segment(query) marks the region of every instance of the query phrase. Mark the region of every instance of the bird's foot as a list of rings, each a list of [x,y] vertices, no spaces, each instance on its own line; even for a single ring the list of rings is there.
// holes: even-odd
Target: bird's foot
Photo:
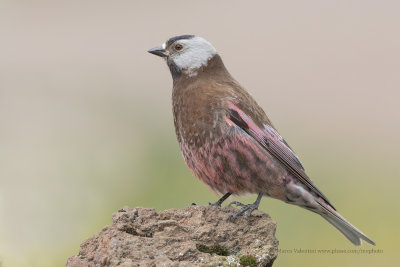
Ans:
[[[263,194],[261,193],[260,193],[257,198],[257,199],[254,203],[245,205],[245,204],[235,201],[230,203],[229,205],[235,205],[241,207],[241,209],[234,213],[229,215],[227,218],[227,220],[233,220],[237,218],[237,216],[242,215],[240,214],[246,213],[244,217],[248,220],[250,216],[253,211],[258,209],[260,202],[261,199]]]
[[[209,202],[209,206],[220,207],[221,207],[221,202],[219,201],[217,201],[213,203]]]
[[[245,205],[245,204],[239,202],[233,201],[235,202],[232,202],[228,205],[233,205],[240,206],[241,208],[241,209],[234,213],[229,215],[227,218],[227,220],[233,220],[237,218],[237,216],[242,215],[240,214],[246,213],[244,217],[248,220],[250,216],[253,211],[258,209],[258,204],[254,203]]]
[[[232,194],[228,192],[217,201],[214,203],[210,203],[209,201],[209,206],[221,207],[221,204]]]

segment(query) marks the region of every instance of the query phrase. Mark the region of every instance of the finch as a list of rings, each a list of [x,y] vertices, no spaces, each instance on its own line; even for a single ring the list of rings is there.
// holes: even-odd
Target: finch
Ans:
[[[362,240],[374,245],[373,241],[342,217],[324,194],[320,191],[306,174],[302,164],[291,148],[276,130],[263,110],[246,90],[230,75],[213,45],[203,38],[192,35],[184,35],[171,38],[161,45],[148,50],[148,52],[164,58],[170,70],[173,80],[172,102],[175,129],[180,148],[186,163],[196,176],[212,190],[225,195],[212,205],[220,206],[231,194],[238,195],[250,193],[259,194],[255,203],[245,205],[238,202],[231,202],[242,208],[227,218],[232,220],[243,213],[248,218],[259,205],[262,197],[266,196],[281,200],[287,203],[297,205],[320,215],[335,227],[355,245],[360,245]]]

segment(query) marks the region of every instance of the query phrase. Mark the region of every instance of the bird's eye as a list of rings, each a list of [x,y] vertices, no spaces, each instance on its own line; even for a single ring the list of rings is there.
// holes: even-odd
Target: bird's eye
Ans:
[[[175,50],[179,51],[182,50],[183,46],[180,44],[176,44],[175,46]]]

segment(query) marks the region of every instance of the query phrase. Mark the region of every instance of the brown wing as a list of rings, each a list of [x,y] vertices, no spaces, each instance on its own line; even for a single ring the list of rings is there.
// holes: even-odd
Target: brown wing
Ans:
[[[306,174],[302,165],[298,158],[279,134],[274,128],[266,124],[265,123],[263,129],[258,126],[251,118],[235,105],[231,105],[229,109],[229,118],[236,126],[241,128],[245,132],[253,138],[272,155],[276,158],[297,178],[312,192],[320,197],[334,209],[335,209],[323,193],[317,188]]]

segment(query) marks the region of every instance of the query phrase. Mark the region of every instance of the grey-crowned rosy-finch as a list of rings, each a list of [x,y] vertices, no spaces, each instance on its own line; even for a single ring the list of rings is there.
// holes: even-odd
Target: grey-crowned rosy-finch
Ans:
[[[371,244],[376,244],[342,217],[324,195],[314,184],[307,175],[299,159],[272,125],[266,114],[245,89],[229,74],[215,48],[203,38],[191,35],[184,35],[171,38],[162,45],[151,49],[147,52],[163,57],[167,61],[173,80],[173,91],[172,96],[174,121],[177,137],[185,162],[198,178],[215,191],[225,195],[213,205],[219,205],[232,194],[258,193],[256,202],[246,205],[236,202],[232,202],[242,208],[228,218],[234,218],[245,212],[247,219],[253,210],[258,208],[262,196],[269,196],[307,209],[320,215],[339,230],[355,245],[360,245],[362,239]]]

